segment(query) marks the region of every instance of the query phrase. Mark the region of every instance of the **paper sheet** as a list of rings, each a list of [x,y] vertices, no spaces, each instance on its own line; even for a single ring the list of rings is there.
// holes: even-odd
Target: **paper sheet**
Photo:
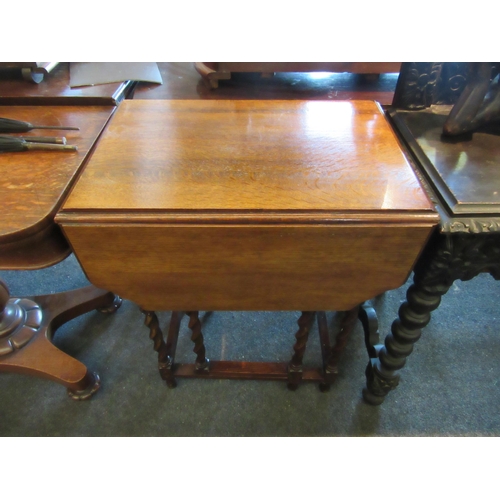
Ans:
[[[75,87],[97,85],[131,80],[136,81],[143,81],[162,84],[162,78],[157,63],[143,62],[78,62],[74,63],[70,63],[70,87]]]

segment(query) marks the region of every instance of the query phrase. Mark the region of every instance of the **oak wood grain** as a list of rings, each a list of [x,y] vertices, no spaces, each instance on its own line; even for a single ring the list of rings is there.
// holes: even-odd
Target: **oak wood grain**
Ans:
[[[85,225],[62,222],[64,231],[90,281],[100,288],[106,289],[135,302],[146,310],[192,310],[195,306],[203,310],[346,310],[387,290],[397,288],[404,283],[431,231],[430,224],[419,227],[401,227],[334,225],[270,226],[176,226],[144,224],[101,225],[97,223]]]
[[[378,106],[371,102],[221,101],[126,101],[119,107],[94,154],[57,217],[91,283],[138,303],[145,310],[348,310],[383,291],[403,285],[438,218]]]
[[[33,151],[17,153],[0,153],[0,196],[2,200],[0,211],[0,268],[9,269],[24,269],[44,267],[53,264],[68,255],[69,247],[62,239],[59,228],[54,221],[54,217],[69,189],[85,162],[86,157],[115,109],[114,107],[72,106],[0,106],[0,116],[29,122],[38,125],[63,125],[79,127],[78,131],[53,131],[53,136],[65,136],[69,144],[78,146],[78,152]],[[29,136],[43,135],[44,130],[33,130],[22,135]]]
[[[403,155],[392,131],[376,103],[368,101],[334,102],[259,101],[126,101],[122,103],[78,185],[65,204],[65,210],[172,211],[307,211],[392,211],[429,210],[431,206]]]

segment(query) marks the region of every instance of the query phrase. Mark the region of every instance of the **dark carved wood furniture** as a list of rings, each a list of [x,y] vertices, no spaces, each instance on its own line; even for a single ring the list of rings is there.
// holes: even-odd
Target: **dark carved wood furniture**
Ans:
[[[292,389],[302,380],[317,380],[325,388],[330,384],[344,335],[356,317],[358,305],[382,292],[403,285],[439,217],[403,155],[395,137],[377,103],[366,101],[353,102],[213,100],[126,100],[119,106],[89,163],[56,217],[91,283],[137,303],[144,312],[158,358],[160,375],[173,387],[177,376],[286,379]],[[285,366],[207,360],[198,313],[202,311],[302,310],[291,362]],[[316,310],[323,342],[323,368],[308,371],[301,365],[308,333]],[[190,366],[174,363],[179,324],[183,313],[188,315],[196,359]],[[324,310],[346,311],[342,333],[333,349],[326,340]],[[174,311],[165,340],[155,310]],[[365,323],[370,323],[369,315],[362,313]]]
[[[0,227],[0,270],[23,270],[44,268],[60,262],[70,254],[71,250],[60,229],[54,222],[54,217],[69,189],[83,167],[97,139],[114,111],[115,107],[39,106],[0,106],[0,116],[35,123],[39,125],[62,125],[80,127],[79,131],[52,131],[53,135],[65,135],[70,143],[78,146],[78,152],[33,151],[24,153],[2,153],[0,157],[1,180],[0,187],[2,217]],[[0,279],[0,372],[15,372],[47,378],[66,386],[71,397],[75,399],[87,399],[99,388],[99,378],[81,363],[58,349],[51,342],[54,333],[60,325],[79,315],[99,307],[111,311],[119,305],[119,300],[112,294],[91,286],[79,290],[43,296],[11,298],[6,284]],[[39,131],[34,130],[23,135],[37,136]]]
[[[269,76],[275,73],[282,72],[334,72],[338,73],[347,72],[368,75],[377,75],[381,73],[399,73],[401,63],[395,62],[195,62],[195,67],[198,72],[206,83],[211,88],[217,88],[219,80],[226,80],[231,78],[231,73],[236,72],[251,72],[260,73],[264,76]]]
[[[453,108],[443,126],[443,133],[448,136],[455,136],[471,132],[482,126],[498,121],[500,117],[500,83],[498,77],[500,70],[500,63],[477,62],[473,63],[403,63],[401,70],[392,105],[399,109],[422,109],[431,105],[439,105],[452,104]]]
[[[401,305],[398,317],[392,325],[392,332],[386,337],[384,346],[378,346],[367,368],[367,387],[364,393],[365,400],[372,404],[381,404],[388,392],[399,384],[399,372],[430,319],[430,313],[436,309],[455,280],[469,280],[483,272],[488,272],[496,279],[500,279],[500,139],[497,127],[481,128],[469,137],[451,139],[442,135],[453,103],[458,101],[459,93],[450,98],[450,81],[461,82],[464,89],[468,78],[456,76],[441,78],[438,71],[430,81],[432,88],[428,89],[423,84],[420,94],[430,96],[425,105],[410,105],[416,88],[406,83],[418,81],[419,64],[423,64],[443,70],[444,63],[412,63],[411,74],[406,73],[396,100],[397,105],[389,109],[388,113],[439,212],[441,221],[416,265],[413,283],[408,290],[406,302]],[[444,100],[436,99],[440,94],[447,104],[432,104]],[[425,75],[420,81],[426,82]]]

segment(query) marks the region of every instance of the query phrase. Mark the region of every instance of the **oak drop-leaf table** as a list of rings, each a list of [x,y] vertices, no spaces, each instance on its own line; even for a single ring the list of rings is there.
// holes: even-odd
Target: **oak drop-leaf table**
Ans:
[[[93,155],[56,218],[91,283],[137,303],[144,313],[158,356],[160,373],[169,386],[175,386],[175,376],[238,378],[283,379],[294,389],[301,380],[315,380],[327,387],[331,381],[336,348],[329,347],[327,336],[322,336],[323,364],[319,369],[307,370],[301,365],[309,328],[317,310],[321,333],[325,311],[347,311],[343,326],[352,324],[359,305],[377,295],[403,285],[439,217],[401,151],[396,138],[377,103],[369,101],[334,102],[304,101],[133,100],[121,103]],[[207,361],[198,311],[236,311],[302,311],[290,364]],[[187,313],[197,360],[192,364],[175,364],[175,352],[181,315]],[[173,311],[168,334],[165,340],[155,310]]]

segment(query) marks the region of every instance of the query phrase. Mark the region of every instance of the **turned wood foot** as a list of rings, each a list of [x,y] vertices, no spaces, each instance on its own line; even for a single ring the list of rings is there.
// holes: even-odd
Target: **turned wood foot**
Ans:
[[[48,379],[66,386],[69,396],[76,400],[88,399],[99,389],[100,383],[98,375],[87,370],[86,366],[53,345],[52,338],[59,327],[72,319],[98,308],[119,307],[119,302],[113,294],[91,286],[76,290],[48,295],[20,298],[10,298],[7,286],[0,279],[0,304],[1,308],[0,325],[0,371],[17,373],[36,376]]]
[[[87,372],[86,377],[85,384],[85,388],[81,390],[77,390],[67,389],[68,396],[74,400],[79,401],[85,400],[90,398],[93,394],[99,390],[101,383],[99,375],[96,373]]]
[[[294,353],[288,367],[288,382],[287,387],[291,390],[296,390],[302,379],[302,371],[303,373],[302,363],[310,330],[316,313],[314,312],[302,312],[302,313],[297,322],[299,328],[295,335],[296,341],[293,347]]]

